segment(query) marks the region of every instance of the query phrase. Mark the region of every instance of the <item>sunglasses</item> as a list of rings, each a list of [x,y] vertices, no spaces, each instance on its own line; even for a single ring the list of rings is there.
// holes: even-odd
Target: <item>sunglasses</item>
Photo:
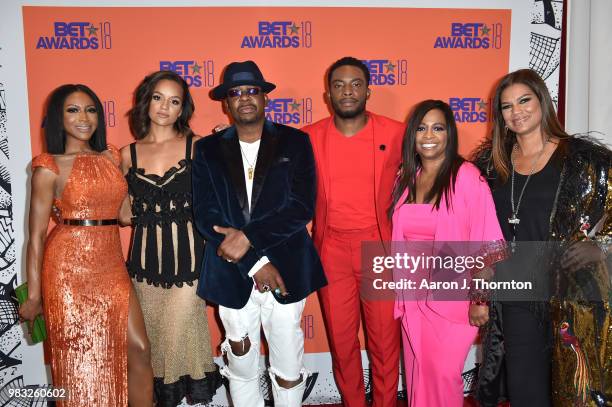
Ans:
[[[238,88],[234,89],[230,89],[227,93],[228,97],[235,98],[241,97],[243,95],[249,96],[253,96],[258,95],[261,91],[261,89],[256,87],[251,87],[253,88],[248,88],[243,90]]]

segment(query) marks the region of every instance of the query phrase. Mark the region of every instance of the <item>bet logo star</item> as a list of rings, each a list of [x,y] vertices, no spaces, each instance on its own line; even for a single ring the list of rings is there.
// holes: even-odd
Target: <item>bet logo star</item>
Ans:
[[[291,31],[291,34],[298,34],[299,32],[299,28],[301,28],[294,23],[291,23],[293,24],[289,27]]]
[[[290,104],[292,111],[296,111],[300,109],[301,103],[298,103],[294,98],[293,103]]]
[[[488,103],[481,99],[478,103],[477,101],[478,107],[479,105],[479,110],[486,110],[488,105]]]
[[[197,62],[196,62],[192,68],[192,72],[193,74],[200,73],[200,71],[202,67],[203,66],[198,65]]]
[[[93,24],[88,27],[87,28],[89,36],[93,36],[91,35],[97,36],[97,32],[98,28],[94,27],[94,25]]]
[[[396,65],[394,65],[390,60],[389,62],[385,67],[387,71],[387,73],[390,72],[394,72]]]
[[[481,29],[481,35],[489,35],[489,33],[491,29],[486,25],[484,25]]]

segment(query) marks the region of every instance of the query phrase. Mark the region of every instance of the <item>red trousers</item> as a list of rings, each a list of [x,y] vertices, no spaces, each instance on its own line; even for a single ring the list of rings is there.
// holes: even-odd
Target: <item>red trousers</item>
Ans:
[[[361,241],[379,241],[377,227],[363,231],[343,232],[327,228],[320,255],[327,279],[329,284],[319,291],[332,355],[333,369],[335,380],[343,399],[344,406],[355,407],[366,407],[361,354],[358,334],[362,310],[365,327],[366,345],[370,363],[374,407],[396,407],[398,383],[400,347],[400,322],[393,318],[394,301],[367,300],[360,298],[361,260]]]

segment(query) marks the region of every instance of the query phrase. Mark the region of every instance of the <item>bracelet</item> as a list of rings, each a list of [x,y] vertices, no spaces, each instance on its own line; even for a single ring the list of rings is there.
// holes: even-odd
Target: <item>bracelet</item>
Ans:
[[[471,304],[480,305],[488,305],[492,292],[488,289],[470,289],[468,296]]]

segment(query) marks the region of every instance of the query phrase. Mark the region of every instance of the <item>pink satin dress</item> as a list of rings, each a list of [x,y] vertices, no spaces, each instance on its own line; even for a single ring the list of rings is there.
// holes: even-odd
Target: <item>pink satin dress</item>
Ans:
[[[108,156],[99,154],[81,154],[76,157],[61,197],[54,201],[54,217],[57,224],[48,236],[45,247],[42,275],[43,308],[50,348],[52,377],[54,386],[67,389],[69,399],[58,403],[59,406],[92,407],[127,406],[127,319],[131,283],[127,273],[121,247],[118,225],[98,226],[70,226],[62,224],[61,219],[117,219],[120,207],[127,192],[126,181],[117,166]],[[40,167],[59,173],[58,167],[50,154],[41,154],[32,161],[32,169]],[[113,158],[118,162],[118,152],[112,148]]]

